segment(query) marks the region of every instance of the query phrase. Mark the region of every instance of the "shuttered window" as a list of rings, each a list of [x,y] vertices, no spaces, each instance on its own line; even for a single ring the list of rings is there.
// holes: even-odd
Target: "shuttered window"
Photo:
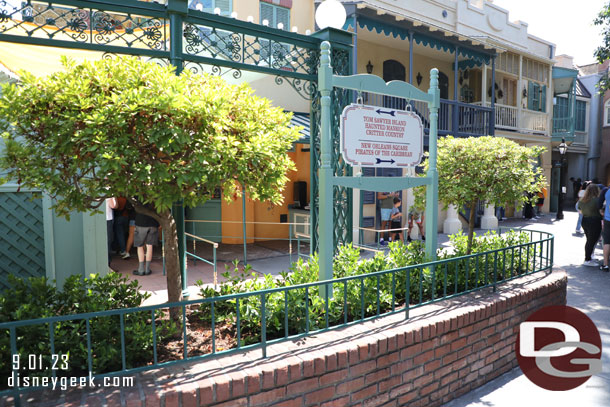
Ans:
[[[576,100],[575,109],[575,131],[583,132],[586,131],[586,114],[587,102],[580,100]]]
[[[189,0],[189,8],[204,11],[204,12],[213,13],[216,8],[219,8],[221,12],[221,15],[230,15],[232,11],[232,0]]]
[[[546,110],[546,93],[547,89],[546,85],[542,85],[535,82],[529,81],[528,86],[528,92],[527,96],[528,100],[528,108],[529,110],[545,112]]]
[[[290,30],[290,9],[266,3],[260,2],[260,23],[262,24],[264,20],[268,20],[268,26],[274,28],[278,28],[278,24],[283,24],[283,30]]]

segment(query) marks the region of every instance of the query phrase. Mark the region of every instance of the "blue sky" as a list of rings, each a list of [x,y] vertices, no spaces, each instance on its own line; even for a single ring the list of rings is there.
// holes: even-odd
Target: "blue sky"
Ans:
[[[567,54],[573,56],[576,65],[582,65],[594,62],[593,52],[601,42],[600,28],[591,24],[608,0],[581,0],[576,2],[572,0],[494,0],[493,3],[509,11],[509,17],[510,21],[521,20],[528,23],[528,33],[557,44],[557,54]]]

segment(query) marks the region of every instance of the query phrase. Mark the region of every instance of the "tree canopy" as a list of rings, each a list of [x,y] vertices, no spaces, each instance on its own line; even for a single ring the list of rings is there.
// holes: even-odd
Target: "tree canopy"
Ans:
[[[472,243],[476,205],[479,200],[500,206],[524,203],[531,195],[540,191],[546,182],[541,169],[535,165],[537,157],[544,151],[544,147],[525,147],[503,137],[484,137],[454,138],[449,136],[438,139],[437,167],[439,179],[439,201],[446,205],[452,204],[460,207],[464,205],[470,208],[468,253]],[[426,161],[423,168],[427,171],[428,162]]]
[[[603,7],[594,21],[594,25],[601,27],[602,40],[602,44],[598,47],[594,53],[594,55],[599,63],[603,63],[610,58],[610,1],[603,6]],[[600,80],[599,85],[599,90],[603,93],[610,88],[610,79],[607,72]]]
[[[186,70],[178,76],[173,69],[133,58],[119,58],[76,64],[64,58],[65,70],[40,79],[23,71],[20,84],[3,86],[0,102],[0,130],[5,142],[5,150],[0,157],[0,168],[7,170],[7,177],[26,187],[40,188],[54,198],[54,210],[67,217],[71,210],[85,211],[99,208],[105,197],[126,196],[139,211],[154,216],[165,230],[169,300],[180,300],[180,280],[176,241],[175,224],[169,208],[181,199],[189,208],[202,204],[220,187],[229,198],[239,192],[239,186],[244,185],[251,198],[277,203],[282,200],[281,191],[288,179],[286,173],[295,166],[286,153],[298,136],[298,128],[289,127],[290,115],[272,106],[268,100],[254,96],[248,85],[229,85],[218,77],[194,74]]]

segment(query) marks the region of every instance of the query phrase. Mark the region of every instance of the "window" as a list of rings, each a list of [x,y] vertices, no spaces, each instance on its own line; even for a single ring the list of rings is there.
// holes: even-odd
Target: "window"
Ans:
[[[260,22],[262,25],[264,20],[268,20],[268,26],[274,28],[278,28],[278,24],[282,23],[284,30],[290,30],[290,9],[283,7],[261,2],[260,5]]]
[[[523,66],[522,75],[525,77],[538,82],[547,83],[548,77],[549,66],[540,62],[535,61],[528,58],[523,58]]]
[[[610,126],[610,99],[606,101],[604,105],[604,126]]]
[[[204,12],[213,13],[216,8],[219,8],[221,12],[221,15],[230,15],[232,11],[232,0],[189,0],[189,8],[204,11]]]
[[[587,102],[580,100],[576,100],[575,109],[575,131],[583,132],[586,131],[586,120]]]
[[[527,96],[528,100],[527,109],[535,111],[546,112],[546,93],[547,87],[536,82],[528,81],[528,89]]]
[[[292,46],[288,44],[273,42],[265,39],[259,39],[260,45],[260,56],[263,61],[268,61],[269,66],[278,69],[286,68],[289,63],[287,58]],[[290,9],[266,3],[260,2],[260,23],[262,24],[266,19],[269,27],[277,28],[280,23],[283,25],[281,29],[286,30],[290,30]]]
[[[563,119],[568,118],[569,114],[568,98],[566,97],[561,96],[557,96],[555,100],[556,100],[553,110],[553,118],[558,119]]]

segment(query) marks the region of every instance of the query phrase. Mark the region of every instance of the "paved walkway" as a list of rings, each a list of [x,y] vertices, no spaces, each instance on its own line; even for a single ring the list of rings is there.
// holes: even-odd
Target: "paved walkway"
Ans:
[[[544,390],[531,383],[518,368],[479,388],[445,405],[444,407],[520,407],[541,406],[566,407],[610,407],[610,274],[602,272],[595,268],[583,266],[585,235],[573,235],[578,215],[574,212],[565,212],[565,218],[561,221],[553,221],[554,216],[547,215],[535,222],[527,222],[514,220],[500,223],[517,227],[526,225],[530,228],[551,232],[555,235],[555,266],[563,268],[568,271],[568,304],[586,313],[595,323],[602,338],[602,356],[603,370],[601,374],[594,376],[578,388],[569,391],[555,392]],[[594,254],[599,258],[603,255],[599,244]]]

